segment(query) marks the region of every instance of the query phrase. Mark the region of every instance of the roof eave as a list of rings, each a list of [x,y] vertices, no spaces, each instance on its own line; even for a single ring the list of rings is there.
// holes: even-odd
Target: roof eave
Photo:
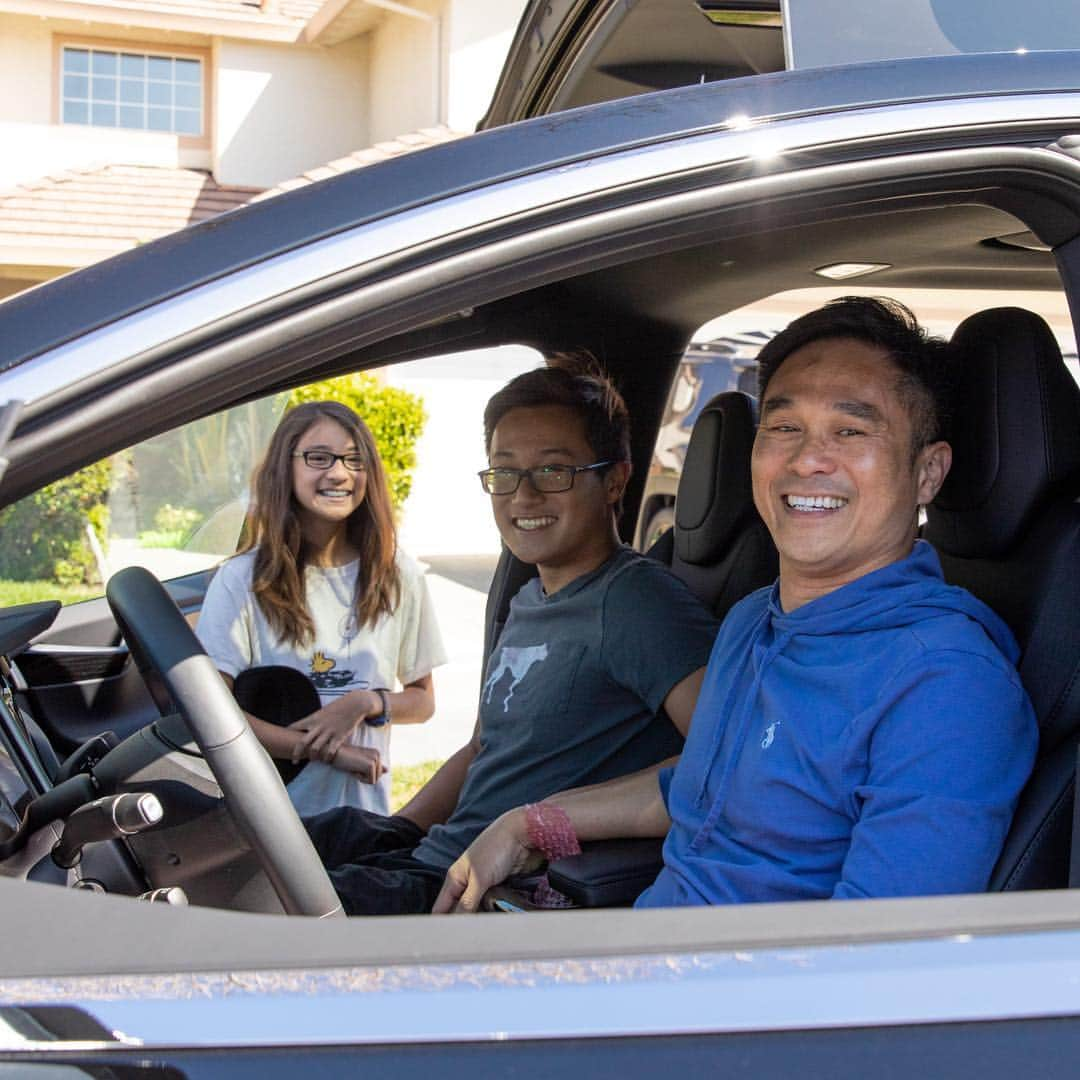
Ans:
[[[72,3],[68,0],[0,0],[0,13],[25,15],[45,19],[51,19],[189,33],[207,37],[224,37],[283,43],[295,43],[302,38],[305,25],[296,20],[264,14],[253,8],[251,17],[237,18],[223,18],[210,15],[194,15],[146,10],[135,0],[87,0]]]

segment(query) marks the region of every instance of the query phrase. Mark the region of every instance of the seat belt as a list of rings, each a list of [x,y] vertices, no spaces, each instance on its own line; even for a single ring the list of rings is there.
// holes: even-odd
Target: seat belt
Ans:
[[[1074,799],[1070,848],[1068,887],[1072,889],[1080,888],[1080,743],[1078,743],[1076,763],[1074,770]]]

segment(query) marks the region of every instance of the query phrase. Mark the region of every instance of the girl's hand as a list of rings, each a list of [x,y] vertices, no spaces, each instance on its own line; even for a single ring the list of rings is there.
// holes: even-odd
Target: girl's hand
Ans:
[[[290,729],[301,732],[302,736],[295,745],[292,752],[292,761],[319,760],[331,764],[364,718],[370,715],[376,715],[382,711],[382,700],[374,691],[358,690],[349,693],[314,713],[289,725]]]
[[[374,784],[386,772],[386,768],[377,749],[368,747],[359,747],[346,744],[341,747],[331,763],[334,768],[350,773],[363,783]]]

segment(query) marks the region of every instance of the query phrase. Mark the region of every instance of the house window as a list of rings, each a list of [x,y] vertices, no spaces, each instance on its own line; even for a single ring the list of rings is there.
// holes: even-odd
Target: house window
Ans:
[[[204,65],[201,59],[188,56],[153,54],[64,45],[61,51],[61,119],[63,123],[172,133],[184,136],[203,135],[203,103]]]

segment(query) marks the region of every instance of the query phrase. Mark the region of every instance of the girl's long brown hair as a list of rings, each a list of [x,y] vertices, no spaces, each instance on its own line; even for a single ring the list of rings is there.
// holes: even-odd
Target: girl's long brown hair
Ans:
[[[354,600],[356,626],[373,625],[380,615],[391,615],[400,602],[400,579],[396,562],[396,536],[390,496],[382,464],[370,429],[350,408],[334,401],[300,403],[285,414],[273,435],[264,458],[253,477],[254,504],[250,512],[244,552],[254,549],[253,594],[265,618],[281,639],[301,648],[314,638],[314,624],[306,605],[305,572],[307,557],[293,493],[293,455],[303,434],[322,418],[330,418],[347,431],[366,460],[367,483],[364,500],[346,521],[347,536],[360,552],[360,564]]]

